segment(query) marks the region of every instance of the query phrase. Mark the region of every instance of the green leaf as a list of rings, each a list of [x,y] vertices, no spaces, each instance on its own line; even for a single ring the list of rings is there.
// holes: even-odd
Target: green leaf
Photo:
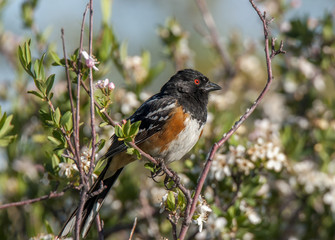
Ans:
[[[103,24],[108,24],[111,16],[112,10],[112,1],[108,0],[101,0],[101,4],[102,20]]]
[[[45,77],[45,73],[43,63],[44,63],[44,59],[46,55],[46,53],[44,53],[41,58],[39,62],[39,73],[41,77],[41,79],[43,79],[44,81]]]
[[[25,56],[27,63],[30,63],[31,61],[31,50],[30,52],[31,39],[29,39],[29,40],[25,42],[24,47]]]
[[[49,141],[58,146],[59,145],[63,144],[62,143],[60,140],[52,136],[49,136],[47,137]]]
[[[98,145],[97,150],[98,153],[105,145],[106,141],[103,139],[102,139],[98,142],[97,147]]]
[[[59,126],[60,125],[61,113],[59,108],[57,107],[53,115],[54,123],[55,121],[56,126]]]
[[[56,154],[53,154],[51,158],[52,162],[52,167],[53,169],[57,168],[60,162],[60,160]]]
[[[72,117],[72,113],[71,111],[67,111],[61,118],[60,120],[60,124],[65,127],[65,128],[67,131],[71,131],[73,127]]]
[[[174,211],[175,207],[175,198],[174,193],[173,191],[169,191],[166,203],[167,203],[167,206],[170,211]]]
[[[6,112],[5,112],[0,121],[0,129],[2,129],[4,124],[5,124],[5,123],[7,116]]]
[[[39,93],[35,91],[31,90],[33,91],[28,91],[29,94],[32,94],[42,99],[43,99],[43,96]]]
[[[63,63],[62,65],[61,61],[56,52],[52,51],[49,52],[49,53],[55,64],[53,65],[63,66]]]
[[[124,136],[122,128],[120,125],[116,125],[115,128],[115,135],[120,138],[123,138]]]
[[[45,80],[45,75],[43,63],[45,55],[45,53],[44,53],[41,58],[42,59],[39,59],[35,60],[34,67],[35,74],[35,78],[38,80],[43,81]]]
[[[139,160],[143,157],[142,156],[138,150],[136,148],[135,150],[135,154],[138,160]]]
[[[19,59],[21,63],[21,64],[24,69],[31,77],[35,78],[35,75],[32,73],[31,68],[31,60],[30,43],[32,41],[28,40],[22,46],[19,46],[18,51]]]
[[[122,63],[124,63],[127,57],[127,45],[128,45],[126,41],[122,43],[120,47],[120,59]]]
[[[107,123],[109,122],[102,122],[99,124],[99,128],[100,126],[101,128],[109,124]]]
[[[53,234],[54,233],[51,226],[47,220],[45,220],[45,226],[48,234]]]
[[[106,159],[100,159],[96,164],[94,171],[94,173],[96,173],[98,175],[102,172],[105,167],[106,167],[107,161]]]
[[[46,95],[49,95],[50,90],[51,90],[54,83],[55,78],[55,74],[51,74],[53,75],[50,75],[46,81]]]
[[[5,147],[9,145],[17,136],[18,135],[12,135],[8,136],[0,138],[0,147]]]
[[[179,208],[183,211],[186,207],[186,200],[184,194],[180,191],[178,191],[178,204]]]
[[[11,115],[7,117],[6,113],[5,112],[0,122],[0,138],[6,137],[4,136],[6,135],[14,128],[11,124],[12,119],[13,117],[13,115]]]
[[[139,130],[139,129],[141,122],[142,121],[138,121],[134,123],[133,123],[130,128],[129,135],[130,136],[134,137],[135,136],[136,136]]]
[[[8,135],[9,133],[14,127],[11,123],[12,119],[13,119],[13,115],[9,115],[8,118],[6,112],[1,116],[1,108],[0,106],[0,115],[1,117],[0,122],[0,147],[5,147],[9,145],[16,137],[18,135]]]
[[[50,112],[46,112],[45,110],[41,109],[39,110],[40,118],[43,122],[45,124],[48,126],[54,127],[53,126],[55,125],[54,120],[53,120],[51,115]]]
[[[125,124],[123,126],[123,132],[126,137],[129,137],[130,136],[129,132],[130,134],[130,127],[131,125],[130,120],[127,120]]]
[[[156,171],[156,166],[152,163],[150,162],[148,162],[144,164],[144,167],[150,171],[150,172],[155,173]]]
[[[25,57],[23,53],[22,47],[20,45],[18,48],[18,54],[20,62],[24,69],[26,70],[27,62]]]

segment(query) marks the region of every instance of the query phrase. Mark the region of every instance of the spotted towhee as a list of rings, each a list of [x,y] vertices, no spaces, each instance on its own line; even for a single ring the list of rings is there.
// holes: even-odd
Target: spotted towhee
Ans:
[[[208,78],[199,72],[191,69],[186,69],[178,72],[162,87],[159,93],[153,96],[143,103],[129,119],[133,122],[141,121],[138,133],[135,138],[135,142],[141,149],[155,158],[163,159],[166,164],[180,159],[193,148],[200,137],[207,118],[207,107],[209,92],[221,89],[221,87],[209,81]],[[136,160],[135,156],[125,153],[127,146],[114,135],[112,137],[112,143],[104,157],[107,161],[107,164],[90,190],[89,193],[97,192],[101,187],[103,182],[104,189],[98,194],[88,199],[85,203],[81,221],[82,237],[86,235],[107,194],[121,172],[124,166]],[[58,237],[66,236],[73,228],[75,224],[77,210],[75,210],[64,226]]]

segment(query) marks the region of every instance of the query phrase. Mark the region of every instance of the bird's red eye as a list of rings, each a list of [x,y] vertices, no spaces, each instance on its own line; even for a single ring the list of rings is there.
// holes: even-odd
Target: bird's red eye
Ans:
[[[199,79],[195,79],[194,82],[197,86],[198,85],[200,84],[200,80]]]

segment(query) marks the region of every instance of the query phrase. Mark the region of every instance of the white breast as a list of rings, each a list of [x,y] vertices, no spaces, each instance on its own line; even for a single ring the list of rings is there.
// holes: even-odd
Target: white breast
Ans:
[[[184,121],[185,127],[185,129],[179,133],[176,139],[169,144],[169,148],[163,151],[162,154],[164,157],[165,162],[168,163],[178,160],[180,160],[184,155],[190,151],[197,142],[200,136],[203,127],[201,126],[200,128],[200,123],[196,120],[189,117]]]

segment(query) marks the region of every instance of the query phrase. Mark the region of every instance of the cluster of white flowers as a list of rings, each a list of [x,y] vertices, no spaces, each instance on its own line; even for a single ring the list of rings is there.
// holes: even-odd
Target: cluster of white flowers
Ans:
[[[249,137],[251,141],[254,141],[260,138],[265,139],[263,140],[274,142],[275,144],[279,144],[280,143],[279,132],[279,124],[274,123],[269,120],[270,119],[264,118],[266,119],[259,119],[255,120],[254,126],[255,126],[254,130],[250,135]]]
[[[279,172],[287,165],[286,156],[281,152],[280,147],[272,142],[265,142],[262,138],[258,138],[256,143],[252,148],[248,149],[248,153],[250,157],[251,160],[255,162],[259,159],[264,161],[264,165],[267,169],[272,170]]]
[[[106,90],[107,88],[109,92],[113,91],[115,88],[115,87],[114,83],[109,81],[110,80],[106,78],[105,80],[98,80],[95,85],[97,89]]]
[[[253,162],[246,158],[246,150],[244,146],[240,145],[237,146],[229,146],[229,150],[227,154],[218,153],[215,157],[210,170],[210,175],[211,177],[216,179],[216,180],[220,181],[225,178],[223,177],[228,177],[232,175],[233,168],[237,165],[238,171],[242,172],[246,175],[249,175],[251,170],[255,168],[255,166]]]
[[[203,199],[201,195],[199,195],[196,207],[196,209],[193,216],[193,222],[197,224],[199,227],[199,232],[202,232],[203,226],[203,225],[208,219],[209,213],[213,211],[212,210],[207,203],[205,199]]]
[[[76,164],[72,161],[70,162],[63,162],[59,163],[59,173],[58,171],[59,176],[68,178],[72,177],[74,171],[78,173],[78,169]],[[88,174],[91,162],[91,149],[85,149],[87,150],[83,150],[80,157],[82,164],[84,172]],[[92,178],[94,179],[98,177],[94,174],[92,174]],[[95,157],[96,159],[98,156],[98,154],[96,154]]]
[[[248,155],[251,161],[256,162],[260,159],[266,169],[271,170],[278,172],[282,171],[283,169],[287,167],[287,159],[285,154],[281,152],[279,133],[279,125],[272,123],[267,119],[260,120],[255,120],[255,129],[250,135],[250,139],[255,141],[256,143],[251,147],[247,150]]]
[[[130,75],[131,78],[137,83],[141,83],[145,80],[148,75],[148,72],[146,68],[144,67],[143,60],[140,56],[128,56],[124,61],[124,66],[126,70]]]
[[[255,130],[250,135],[250,140],[255,143],[250,143],[250,146],[247,150],[243,145],[229,146],[229,151],[226,153],[217,153],[214,158],[210,172],[210,176],[218,181],[220,181],[227,177],[231,176],[233,171],[237,171],[241,172],[245,175],[249,175],[251,170],[255,169],[256,165],[262,165],[267,169],[279,172],[288,167],[286,156],[281,150],[278,129],[277,125],[271,124],[269,120],[265,119],[266,120],[259,120],[255,121]]]
[[[121,112],[126,115],[130,114],[135,108],[139,107],[140,103],[137,98],[136,94],[130,91],[127,91],[123,89],[119,89],[115,94],[115,101],[118,102],[122,103],[121,106]]]
[[[89,170],[91,163],[91,158],[92,152],[91,150],[93,149],[84,149],[86,150],[82,151],[80,158],[82,163],[83,169],[86,172],[84,173],[88,173],[89,171]],[[98,157],[98,154],[96,152],[95,157],[95,161]],[[97,176],[93,176],[94,178]]]
[[[58,171],[59,176],[69,178],[72,176],[73,171],[78,171],[78,170],[77,166],[73,163],[66,162],[62,162],[58,164],[59,168],[59,173]]]
[[[311,194],[316,192],[322,195],[323,202],[331,207],[331,211],[335,213],[335,176],[332,174],[328,174],[324,172],[317,170],[317,168],[313,162],[308,160],[306,160],[294,164],[292,168],[295,174],[290,178],[290,186],[294,188],[298,186],[302,186],[307,194]]]
[[[230,166],[228,166],[227,159],[227,155],[223,154],[216,154],[210,170],[210,177],[213,178],[214,178],[219,181],[223,180],[227,175],[227,177],[231,176],[231,173]]]
[[[203,230],[203,231],[196,235],[195,239],[199,240],[206,239],[216,239],[216,237],[220,236],[225,230],[225,228],[228,222],[225,217],[219,217],[214,214],[210,214],[206,223],[206,229]]]

